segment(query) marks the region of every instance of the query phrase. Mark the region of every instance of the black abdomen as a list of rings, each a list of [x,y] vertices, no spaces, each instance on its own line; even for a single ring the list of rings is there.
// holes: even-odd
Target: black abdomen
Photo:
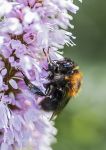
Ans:
[[[55,88],[57,89],[53,88],[56,90],[51,91],[53,92],[49,94],[51,95],[45,97],[45,98],[40,104],[43,110],[48,111],[53,111],[58,110],[56,109],[60,106],[59,105],[61,102],[63,98],[63,92],[59,89]]]

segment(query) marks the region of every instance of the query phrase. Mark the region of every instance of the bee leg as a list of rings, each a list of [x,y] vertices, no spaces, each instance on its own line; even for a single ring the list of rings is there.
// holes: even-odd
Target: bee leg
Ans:
[[[53,112],[49,120],[52,121],[56,118],[57,114],[54,112]]]
[[[50,71],[48,69],[44,68],[43,69],[43,70],[48,71]]]
[[[46,53],[44,48],[43,47],[43,51],[45,55],[47,58],[48,63],[51,64],[52,64],[52,63],[51,59],[49,55],[49,51],[50,47],[49,47],[47,52]]]
[[[49,94],[50,90],[51,83],[50,82],[46,84],[45,87],[46,91],[45,89],[45,95],[47,96]]]
[[[46,87],[46,89],[45,94],[48,95],[50,91],[50,84],[47,89]]]

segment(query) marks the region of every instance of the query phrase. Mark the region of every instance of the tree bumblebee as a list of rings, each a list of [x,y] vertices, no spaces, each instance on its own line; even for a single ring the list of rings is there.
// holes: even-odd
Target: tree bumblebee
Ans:
[[[48,111],[53,111],[53,115],[52,115],[51,119],[56,115],[62,111],[62,110],[66,105],[69,102],[70,98],[75,96],[78,92],[80,88],[82,79],[82,75],[74,61],[73,61],[69,58],[65,58],[62,60],[51,60],[50,57],[47,56],[48,66],[47,70],[45,69],[48,73],[48,78],[47,76],[48,82],[48,83],[44,85],[46,90],[45,89],[45,93],[44,93],[36,86],[31,83],[26,76],[22,73],[24,77],[25,84],[29,87],[30,91],[34,94],[36,94],[40,96],[44,96],[44,98],[39,104],[43,110]],[[45,55],[47,55],[45,52],[44,50]]]

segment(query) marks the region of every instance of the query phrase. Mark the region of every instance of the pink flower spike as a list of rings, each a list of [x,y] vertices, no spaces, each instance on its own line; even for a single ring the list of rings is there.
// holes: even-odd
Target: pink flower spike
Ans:
[[[50,72],[46,70],[48,70],[48,57],[51,61],[56,60],[58,61],[64,58],[62,54],[59,50],[64,48],[65,45],[69,45],[73,46],[75,45],[73,41],[75,38],[72,34],[68,28],[72,28],[74,27],[71,22],[73,17],[70,15],[73,13],[77,13],[78,7],[73,4],[73,0],[0,0],[0,150],[13,150],[26,149],[29,145],[32,150],[52,150],[51,146],[56,140],[57,129],[54,126],[54,120],[50,121],[53,112],[44,111],[40,104],[40,102],[44,100],[45,96],[46,86],[45,86],[48,82],[48,76],[50,76]],[[42,95],[36,93],[36,91],[42,93]],[[30,87],[34,87],[31,89]],[[50,92],[50,96],[52,96]]]

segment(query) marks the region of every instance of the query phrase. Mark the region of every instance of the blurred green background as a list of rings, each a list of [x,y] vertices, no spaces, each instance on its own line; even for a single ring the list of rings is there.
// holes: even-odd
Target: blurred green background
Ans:
[[[74,16],[73,24],[75,25],[75,29],[72,32],[77,38],[75,42],[78,45],[75,47],[66,47],[64,51],[66,56],[70,57],[79,64],[81,71],[82,69],[84,79],[83,80],[83,84],[80,92],[78,96],[71,101],[69,105],[68,105],[57,119],[56,122],[56,127],[58,128],[57,143],[53,147],[54,150],[106,150],[106,93],[106,57],[105,59],[106,53],[106,0],[83,0],[83,3],[81,4],[76,0],[76,4],[79,5],[80,9],[77,15]]]

